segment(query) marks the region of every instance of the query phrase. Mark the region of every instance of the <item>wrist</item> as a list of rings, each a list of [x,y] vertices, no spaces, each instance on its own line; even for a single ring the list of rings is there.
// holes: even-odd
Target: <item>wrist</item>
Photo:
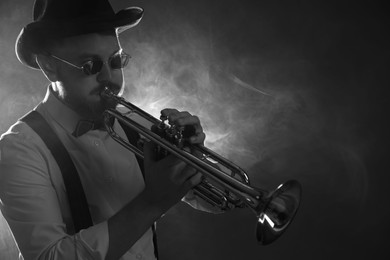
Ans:
[[[161,198],[159,199],[154,196],[150,194],[146,189],[140,193],[137,198],[137,200],[141,207],[146,210],[147,213],[153,215],[151,216],[156,216],[156,219],[160,218],[165,212],[167,210]]]

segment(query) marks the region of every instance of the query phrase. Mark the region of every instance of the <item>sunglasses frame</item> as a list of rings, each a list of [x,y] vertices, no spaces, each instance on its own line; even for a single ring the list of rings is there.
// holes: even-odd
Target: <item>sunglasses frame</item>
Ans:
[[[104,64],[110,64],[110,68],[115,70],[124,68],[128,63],[128,62],[131,57],[130,55],[120,50],[119,53],[113,54],[112,57],[111,55],[107,61],[105,61],[97,59],[94,60],[92,59],[85,62],[84,61],[82,66],[79,66],[64,59],[52,54],[48,54],[52,57],[66,64],[78,69],[82,70],[84,74],[88,75],[94,75],[100,72],[103,67]],[[110,62],[114,56],[119,55],[120,55],[122,60],[122,57],[126,57],[126,60],[124,64],[119,68],[112,68]],[[98,60],[102,62],[102,65],[99,71],[97,71],[94,73],[89,72],[85,67],[88,62],[92,62],[92,64],[91,68],[93,68],[93,62]]]

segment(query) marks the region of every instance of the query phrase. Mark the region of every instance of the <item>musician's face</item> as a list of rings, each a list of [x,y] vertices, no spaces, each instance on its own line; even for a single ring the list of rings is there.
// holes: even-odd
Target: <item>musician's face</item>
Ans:
[[[118,39],[115,35],[91,34],[84,35],[68,38],[62,41],[60,45],[55,45],[51,51],[51,54],[70,62],[78,66],[82,66],[84,62],[91,60],[100,60],[105,62],[102,67],[101,71],[93,75],[86,75],[83,71],[61,61],[54,59],[56,70],[57,80],[54,84],[54,89],[62,101],[82,116],[86,118],[96,119],[101,117],[102,112],[109,107],[115,107],[115,104],[110,104],[101,97],[100,94],[104,87],[108,87],[115,93],[122,93],[124,85],[123,73],[122,69],[112,69],[107,62],[111,56],[119,52],[121,49]]]

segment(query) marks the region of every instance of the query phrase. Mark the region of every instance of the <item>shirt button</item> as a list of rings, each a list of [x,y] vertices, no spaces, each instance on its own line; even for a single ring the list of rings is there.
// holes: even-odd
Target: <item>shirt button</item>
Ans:
[[[138,259],[142,259],[143,258],[142,254],[137,254],[136,257]]]
[[[99,146],[99,141],[95,140],[94,143],[95,146]]]

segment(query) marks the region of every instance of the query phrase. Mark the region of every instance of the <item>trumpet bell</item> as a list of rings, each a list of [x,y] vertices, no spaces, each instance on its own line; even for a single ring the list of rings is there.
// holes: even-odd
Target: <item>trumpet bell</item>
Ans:
[[[259,212],[256,230],[257,241],[262,245],[266,245],[271,243],[284,233],[294,217],[299,207],[301,196],[301,187],[300,183],[294,180],[290,180],[279,186],[276,190],[275,190],[269,194]]]

